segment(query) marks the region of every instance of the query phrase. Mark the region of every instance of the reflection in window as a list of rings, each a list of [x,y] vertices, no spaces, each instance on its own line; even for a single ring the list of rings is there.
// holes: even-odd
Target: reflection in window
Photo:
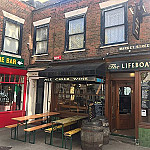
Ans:
[[[67,50],[75,50],[82,49],[84,48],[85,34],[85,17],[83,16],[79,16],[81,17],[73,18],[69,19],[67,23],[68,23],[67,26],[68,27],[67,32],[67,36],[66,39],[67,37],[66,41],[67,39],[66,46]]]
[[[56,88],[55,93],[58,97],[58,110],[61,111],[83,113],[88,113],[88,106],[91,104],[95,104],[95,108],[98,108],[96,109],[95,110],[97,115],[104,115],[104,106],[105,92],[104,94],[105,89],[105,85],[103,84],[85,84],[73,83],[75,84],[69,83],[56,83]]]
[[[120,114],[124,114],[131,113],[131,87],[120,87],[119,90],[119,112]]]
[[[3,51],[15,54],[20,54],[21,50],[21,41],[22,35],[21,37],[22,33],[22,24],[19,23],[13,20],[5,18],[4,22],[3,41]]]
[[[43,54],[47,53],[48,45],[48,30],[49,28],[47,23],[46,25],[35,27],[35,32],[36,30],[35,34],[35,38],[34,41],[35,39],[34,44],[35,50],[35,54]]]
[[[21,110],[22,109],[23,101],[24,85],[24,76],[15,75],[1,74],[0,75],[0,112],[7,111]]]
[[[22,95],[23,97],[23,92],[24,90],[23,85],[15,84],[6,84],[2,83],[4,84],[0,84],[0,112],[3,111],[9,111],[20,110],[22,107],[21,108],[23,99]]]
[[[104,9],[102,12],[102,25],[103,25],[101,29],[102,35],[101,37],[102,45],[108,45],[118,43],[122,43],[126,41],[126,33],[127,23],[126,25],[127,19],[127,9],[126,4],[124,4],[122,5],[113,7],[108,9],[109,8]]]

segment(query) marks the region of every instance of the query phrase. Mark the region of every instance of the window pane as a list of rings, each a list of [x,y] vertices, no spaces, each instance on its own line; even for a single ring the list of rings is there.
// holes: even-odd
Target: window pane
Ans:
[[[20,26],[12,23],[11,22],[7,22],[6,20],[6,22],[5,35],[19,40],[20,34]]]
[[[113,26],[121,24],[124,24],[124,7],[116,9],[106,12],[105,13],[105,27]]]
[[[18,51],[18,48],[19,44],[18,46],[19,42],[18,40],[17,40],[6,37],[5,36],[4,42],[4,46],[3,50],[9,52],[16,53],[17,55]]]
[[[131,87],[120,87],[119,90],[119,114],[124,114],[131,113]]]
[[[6,84],[2,83],[4,84],[0,84],[0,112],[5,111],[10,111],[21,110],[22,107],[20,106],[22,105],[23,93],[24,88],[23,87],[22,89],[23,85],[13,84]]]
[[[47,52],[47,41],[42,41],[44,42],[37,42],[36,45],[36,54],[48,53]]]
[[[150,72],[141,72],[141,122],[143,122],[150,123]]]
[[[122,42],[125,41],[125,29],[124,25],[122,26],[114,27],[106,29],[105,30],[105,44],[114,43]]]
[[[48,30],[47,32],[47,27],[43,27],[45,28],[40,28],[36,30],[36,41],[48,40],[47,39],[47,34]]]
[[[69,36],[71,34],[80,33],[84,32],[84,18],[79,18],[81,19],[77,19],[75,20],[69,21]]]
[[[84,34],[79,34],[81,35],[74,35],[69,37],[69,49],[79,49],[84,47]]]

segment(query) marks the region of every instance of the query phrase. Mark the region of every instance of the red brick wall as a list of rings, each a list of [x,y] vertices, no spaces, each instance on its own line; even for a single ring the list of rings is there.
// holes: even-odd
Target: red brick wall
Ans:
[[[2,49],[2,39],[3,23],[3,18],[4,18],[2,10],[3,10],[19,17],[25,19],[25,22],[23,26],[23,31],[22,46],[21,55],[25,62],[25,66],[27,66],[29,62],[29,53],[27,47],[27,43],[29,43],[29,38],[31,34],[32,17],[32,13],[31,13],[33,9],[33,7],[31,7],[17,0],[1,0],[0,3],[0,42],[1,40],[0,47],[0,52]]]
[[[34,10],[33,17],[33,21],[35,21],[49,17],[51,17],[49,35],[49,44],[48,51],[49,55],[47,56],[42,56],[36,59],[53,59],[54,56],[61,55],[63,60],[68,60],[79,59],[97,57],[104,57],[108,53],[112,55],[118,53],[118,46],[107,48],[100,48],[100,25],[101,27],[100,19],[101,15],[100,5],[99,7],[100,0],[74,0],[74,1],[58,5],[54,5],[53,7],[46,8],[35,11]],[[65,41],[65,18],[64,13],[81,8],[83,8],[84,7],[88,7],[88,9],[86,15],[86,51],[82,52],[80,52],[64,53]],[[150,41],[150,31],[149,26],[150,20],[150,16],[144,18],[143,22],[141,25],[141,29],[140,40],[137,40],[133,37],[132,32],[132,23],[133,17],[131,13],[128,8],[128,45],[137,44],[149,43]],[[147,11],[150,12],[150,9],[149,0],[143,0]],[[129,0],[128,5],[134,5],[134,0]],[[136,1],[139,2],[139,0]],[[140,51],[142,50],[137,50]]]

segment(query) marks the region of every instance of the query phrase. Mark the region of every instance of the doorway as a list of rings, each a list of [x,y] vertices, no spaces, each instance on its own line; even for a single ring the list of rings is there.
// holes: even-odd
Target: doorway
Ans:
[[[131,136],[135,136],[134,130],[135,128],[135,106],[134,85],[134,81],[126,80],[122,80],[120,81],[111,81],[111,128],[112,132],[123,135]]]
[[[43,113],[43,105],[44,91],[44,79],[43,78],[38,80],[37,81],[37,90],[36,99],[36,103],[35,114],[38,114]]]

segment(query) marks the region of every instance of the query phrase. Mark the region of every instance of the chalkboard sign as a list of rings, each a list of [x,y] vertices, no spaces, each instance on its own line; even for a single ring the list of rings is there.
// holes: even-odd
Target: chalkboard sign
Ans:
[[[104,105],[104,100],[100,102],[91,103],[88,107],[88,111],[89,121],[94,118],[100,116],[104,116],[104,109],[105,103]]]
[[[98,116],[104,116],[104,106],[101,102],[101,104],[94,104],[95,106],[95,114],[96,118]]]
[[[143,109],[149,108],[150,110],[150,82],[148,79],[148,81],[141,83],[141,92],[142,100],[141,105]]]

